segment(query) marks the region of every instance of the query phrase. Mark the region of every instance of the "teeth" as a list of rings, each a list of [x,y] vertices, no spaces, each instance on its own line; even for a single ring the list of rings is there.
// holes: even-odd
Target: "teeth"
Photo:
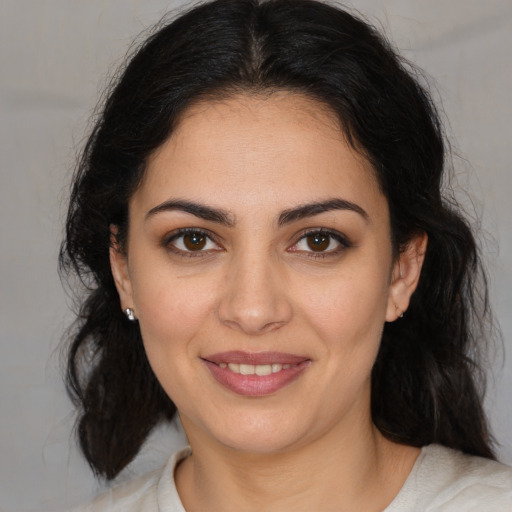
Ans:
[[[256,366],[255,367],[255,373],[260,376],[270,375],[272,372],[272,365],[258,365]]]
[[[261,365],[240,364],[234,363],[219,363],[220,368],[228,368],[231,372],[244,375],[253,375],[264,376],[279,372],[283,370],[286,370],[295,365],[287,364],[283,364],[277,363]]]
[[[253,375],[255,372],[256,368],[254,365],[240,364],[240,374],[245,375]]]

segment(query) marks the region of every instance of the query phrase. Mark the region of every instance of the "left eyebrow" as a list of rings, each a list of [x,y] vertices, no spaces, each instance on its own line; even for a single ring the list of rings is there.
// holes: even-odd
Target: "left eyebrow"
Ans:
[[[347,210],[352,211],[362,216],[366,222],[370,219],[366,211],[358,205],[346,200],[337,198],[324,201],[311,203],[299,206],[291,209],[285,210],[279,215],[278,221],[278,225],[281,226],[309,217],[314,216],[326,212],[336,210]]]

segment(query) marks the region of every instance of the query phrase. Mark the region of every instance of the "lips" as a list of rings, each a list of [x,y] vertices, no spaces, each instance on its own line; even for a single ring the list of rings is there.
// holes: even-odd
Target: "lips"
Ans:
[[[216,381],[228,389],[240,395],[259,397],[275,393],[296,379],[311,364],[311,360],[305,357],[296,355],[276,352],[268,352],[252,353],[240,351],[232,351],[205,356],[201,358]]]

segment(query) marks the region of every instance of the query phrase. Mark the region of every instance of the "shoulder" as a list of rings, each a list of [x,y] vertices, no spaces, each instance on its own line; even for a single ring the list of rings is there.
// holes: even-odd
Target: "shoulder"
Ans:
[[[502,512],[506,510],[512,510],[512,468],[498,462],[465,454],[439,445],[431,445],[423,448],[421,453],[410,475],[401,491],[388,511],[410,510],[401,507],[407,503],[407,507],[414,506],[413,510],[446,512],[455,511],[475,512],[484,510],[488,512]]]
[[[87,504],[72,510],[72,512],[157,512],[162,509],[171,512],[184,512],[183,508],[176,490],[174,479],[174,470],[177,464],[191,452],[186,448],[174,453],[169,459],[165,466],[124,484],[109,489]]]

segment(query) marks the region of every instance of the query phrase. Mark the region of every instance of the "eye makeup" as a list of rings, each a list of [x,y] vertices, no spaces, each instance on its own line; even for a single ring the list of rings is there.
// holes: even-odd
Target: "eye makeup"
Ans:
[[[323,228],[316,228],[304,231],[300,234],[298,239],[288,250],[288,252],[297,253],[310,258],[322,258],[338,256],[347,249],[353,246],[349,239],[341,233],[335,230]]]
[[[190,228],[181,228],[166,235],[163,239],[161,245],[167,250],[179,256],[188,257],[203,257],[212,253],[224,250],[218,243],[213,235],[210,231],[199,228],[192,227]]]
[[[353,245],[347,236],[335,230],[320,227],[302,231],[292,246],[288,247],[287,252],[314,259],[338,256]],[[211,231],[195,227],[188,227],[175,230],[165,236],[161,242],[161,246],[174,254],[184,257],[204,257],[224,250],[217,237]]]

